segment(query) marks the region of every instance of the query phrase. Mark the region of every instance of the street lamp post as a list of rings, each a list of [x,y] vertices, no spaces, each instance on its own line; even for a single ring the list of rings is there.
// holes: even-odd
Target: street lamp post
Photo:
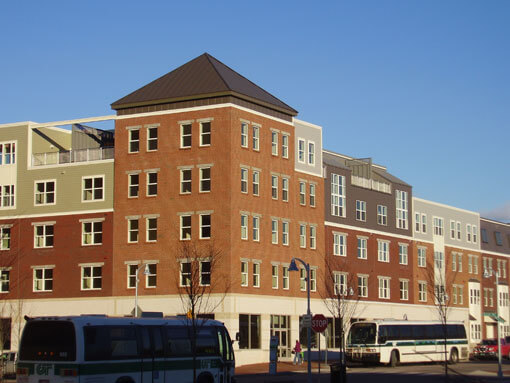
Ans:
[[[496,278],[496,307],[497,313],[496,311],[497,334],[498,356],[498,380],[502,380],[503,376],[502,369],[501,346],[500,325],[499,320],[500,316],[499,299],[499,294],[498,290],[499,282],[499,271],[494,273],[492,267],[489,269],[485,269],[483,276],[486,278],[490,278],[494,274]]]
[[[302,263],[306,271],[307,291],[307,316],[311,319],[310,300],[310,265],[304,261],[299,258],[292,258],[291,262],[289,266],[289,271],[299,271],[299,270],[296,264],[296,260]],[[308,357],[307,374],[307,379],[308,383],[312,383],[311,366],[311,328],[309,325],[307,328]]]
[[[134,317],[138,317],[138,291],[139,277],[139,273],[142,268],[143,267],[138,267],[135,274],[135,304]],[[143,275],[148,275],[150,274],[149,265],[145,264]]]

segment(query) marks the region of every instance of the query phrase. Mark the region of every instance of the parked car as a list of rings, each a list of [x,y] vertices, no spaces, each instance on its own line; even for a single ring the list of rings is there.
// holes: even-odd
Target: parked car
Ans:
[[[473,351],[473,358],[478,359],[496,359],[498,356],[498,348],[497,339],[484,339],[481,343],[476,346]],[[501,354],[502,358],[509,358],[510,350],[510,337],[506,337],[501,339]]]
[[[9,352],[4,352],[1,356],[2,368],[2,372],[3,376],[8,377],[14,377],[16,374],[16,370],[17,354],[14,350]]]

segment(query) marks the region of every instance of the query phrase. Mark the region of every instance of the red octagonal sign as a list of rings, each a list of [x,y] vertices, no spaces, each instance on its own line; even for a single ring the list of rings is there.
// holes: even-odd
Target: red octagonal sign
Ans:
[[[325,316],[321,314],[317,314],[313,316],[312,321],[312,327],[313,331],[317,333],[321,333],[327,328],[328,322]]]

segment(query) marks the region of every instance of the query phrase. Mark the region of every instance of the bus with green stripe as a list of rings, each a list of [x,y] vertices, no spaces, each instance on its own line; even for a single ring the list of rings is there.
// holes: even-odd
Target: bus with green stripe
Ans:
[[[17,369],[17,383],[98,383],[102,382],[115,383],[152,383],[189,382],[206,383],[234,383],[235,360],[231,339],[223,323],[210,319],[196,319],[193,327],[191,319],[181,318],[147,318],[91,316],[73,316],[28,318],[21,339]]]
[[[444,324],[438,321],[385,320],[362,321],[353,323],[350,328],[347,340],[346,359],[353,362],[372,363],[381,363],[395,366],[400,363],[428,362],[445,361],[445,340],[447,357],[450,363],[455,363],[461,360],[467,360],[469,356],[469,349],[464,324],[460,322],[448,322]]]

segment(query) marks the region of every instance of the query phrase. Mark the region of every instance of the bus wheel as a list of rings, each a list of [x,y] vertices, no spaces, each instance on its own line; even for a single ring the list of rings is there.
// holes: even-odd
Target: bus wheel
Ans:
[[[389,366],[391,367],[395,367],[398,365],[399,361],[398,352],[395,350],[394,349],[391,353],[390,357]]]
[[[450,364],[454,364],[458,363],[459,359],[459,357],[458,352],[456,348],[453,348],[450,353],[450,358],[449,360]]]

